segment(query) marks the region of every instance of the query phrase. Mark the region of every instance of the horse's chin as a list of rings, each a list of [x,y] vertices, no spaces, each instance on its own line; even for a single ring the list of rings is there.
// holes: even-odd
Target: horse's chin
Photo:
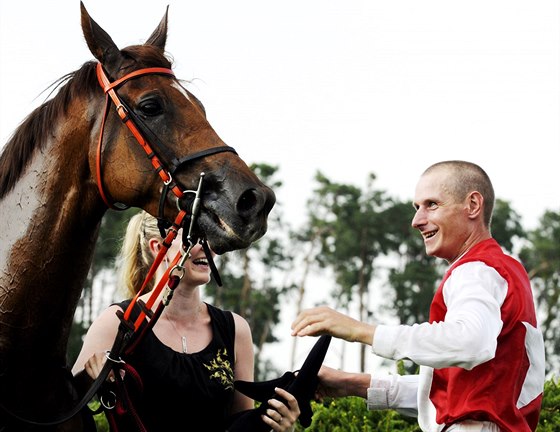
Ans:
[[[247,248],[255,241],[262,237],[266,231],[266,227],[263,229],[251,230],[244,226],[245,231],[241,232],[237,231],[234,226],[230,225],[224,220],[214,215],[209,215],[202,211],[198,220],[199,228],[204,234],[213,252],[219,255],[231,251]]]

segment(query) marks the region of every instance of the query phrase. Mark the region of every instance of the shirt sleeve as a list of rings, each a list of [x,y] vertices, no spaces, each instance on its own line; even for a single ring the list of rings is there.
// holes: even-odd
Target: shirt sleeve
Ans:
[[[382,325],[377,326],[372,345],[372,352],[377,355],[395,360],[409,359],[417,364],[438,368],[455,366],[470,369],[493,358],[497,347],[497,338],[502,328],[502,323],[500,309],[507,293],[507,283],[496,270],[481,262],[469,262],[455,268],[443,287],[443,295],[447,310],[445,320],[438,322],[396,326]]]
[[[403,415],[415,417],[418,415],[417,403],[418,375],[372,375],[371,384],[367,391],[367,405],[369,410],[394,409]]]

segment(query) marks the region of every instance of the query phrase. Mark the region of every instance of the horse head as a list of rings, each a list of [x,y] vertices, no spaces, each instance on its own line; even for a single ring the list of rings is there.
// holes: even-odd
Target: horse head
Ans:
[[[141,138],[133,136],[122,123],[123,119],[115,110],[108,116],[102,136],[102,174],[97,180],[103,191],[114,200],[132,206],[143,208],[154,216],[164,216],[171,222],[179,207],[184,210],[192,200],[192,193],[182,198],[170,194],[174,187],[166,188],[156,170],[167,170],[165,182],[170,182],[183,193],[196,190],[200,174],[204,173],[200,210],[197,220],[197,236],[205,235],[214,252],[220,254],[230,250],[245,248],[265,234],[267,227],[267,217],[275,202],[273,191],[263,184],[231,147],[225,145],[208,121],[203,104],[170,73],[171,64],[165,56],[165,47],[167,36],[167,11],[158,26],[143,45],[119,49],[108,34],[92,19],[82,3],[81,7],[83,32],[90,51],[98,61],[108,83],[119,83],[114,88],[122,105],[127,117],[138,130]],[[144,140],[161,164],[155,167],[152,158],[137,140]],[[96,152],[90,151],[90,167],[94,173],[95,164],[101,164],[93,156]],[[96,136],[100,136],[102,124],[98,122]]]

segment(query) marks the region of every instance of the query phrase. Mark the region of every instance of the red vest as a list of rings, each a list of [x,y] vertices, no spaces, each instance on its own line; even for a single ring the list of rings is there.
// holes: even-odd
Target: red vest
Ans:
[[[496,353],[494,358],[469,370],[458,367],[435,369],[430,394],[430,398],[436,409],[436,423],[449,425],[467,419],[494,422],[504,431],[519,432],[530,432],[536,429],[540,412],[542,393],[527,405],[517,408],[517,403],[530,365],[525,345],[527,332],[523,321],[536,328],[537,324],[533,299],[527,272],[519,262],[504,253],[498,243],[492,238],[477,244],[448,269],[434,297],[430,310],[430,322],[444,322],[447,310],[443,295],[443,286],[455,268],[467,262],[480,261],[493,268],[507,281],[507,294],[501,308],[501,316],[503,327],[498,337]]]

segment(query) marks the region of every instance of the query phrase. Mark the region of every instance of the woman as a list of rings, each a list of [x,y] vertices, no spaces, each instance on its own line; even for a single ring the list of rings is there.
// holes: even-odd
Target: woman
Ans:
[[[233,415],[254,408],[254,401],[233,389],[234,380],[253,381],[254,359],[252,337],[248,322],[236,313],[222,310],[202,301],[200,287],[210,281],[210,270],[203,248],[198,244],[192,248],[184,264],[185,272],[169,303],[151,330],[124,360],[138,372],[143,384],[143,391],[133,393],[134,407],[147,431],[182,430],[195,430],[194,425],[204,424],[204,431],[224,432]],[[121,252],[120,286],[126,287],[131,298],[137,294],[152,263],[162,245],[156,219],[143,211],[130,218]],[[110,306],[93,322],[85,338],[82,349],[73,368],[73,373],[77,374],[84,370],[93,380],[98,376],[106,359],[106,351],[110,349],[116,337],[120,321],[115,312],[126,311],[131,299]],[[269,408],[261,419],[274,431],[290,431],[301,412],[296,399],[288,392],[278,388],[277,395],[286,401],[286,405],[275,399],[269,400]],[[153,280],[159,281],[169,264],[178,253],[180,241],[176,240],[168,250]],[[125,422],[119,425],[119,432],[138,428]],[[151,287],[138,298],[144,302],[148,301]],[[137,306],[133,318],[139,315]]]

